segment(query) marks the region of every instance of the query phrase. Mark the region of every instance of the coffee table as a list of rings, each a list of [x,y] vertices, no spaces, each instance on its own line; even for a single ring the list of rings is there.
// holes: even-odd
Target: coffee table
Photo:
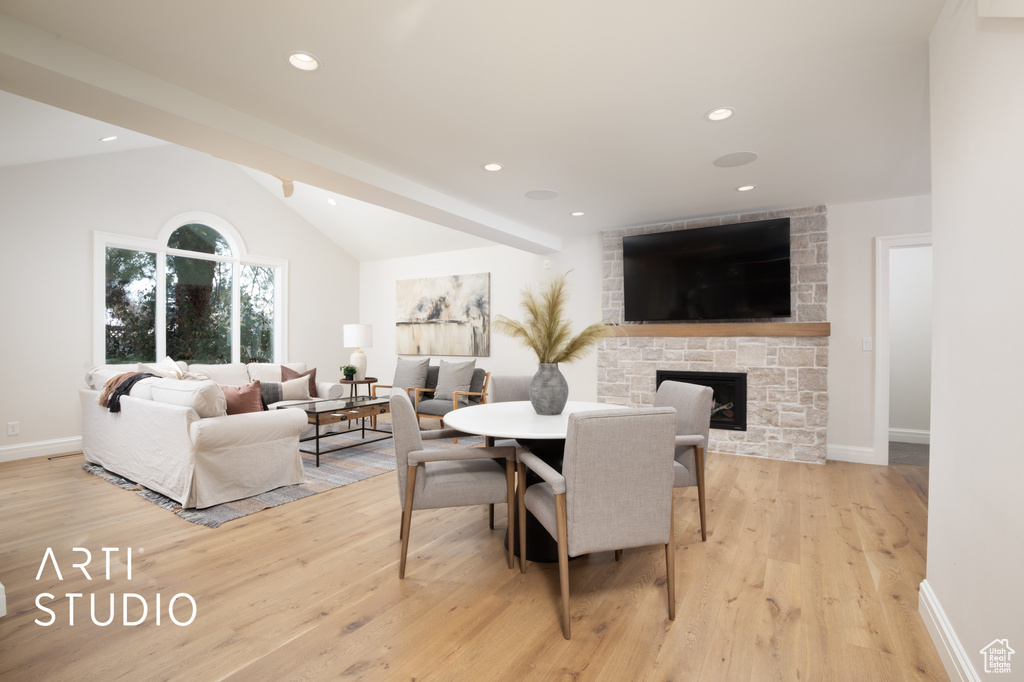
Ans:
[[[389,398],[377,398],[369,396],[357,396],[350,398],[293,403],[282,407],[303,409],[306,413],[308,423],[316,428],[314,435],[300,439],[300,443],[315,440],[315,451],[316,465],[318,468],[320,455],[387,439],[392,437],[391,433],[366,426],[366,419],[390,413]],[[359,443],[335,446],[328,449],[322,449],[320,444],[321,434],[320,427],[337,423],[358,421],[362,439]],[[366,431],[387,434],[382,437],[366,440]]]

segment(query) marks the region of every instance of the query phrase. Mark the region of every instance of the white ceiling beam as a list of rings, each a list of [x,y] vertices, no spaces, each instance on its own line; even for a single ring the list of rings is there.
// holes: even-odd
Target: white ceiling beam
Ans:
[[[977,5],[977,12],[979,17],[1006,18],[1024,18],[1024,0],[978,0]]]
[[[0,13],[0,88],[12,93],[203,152],[268,173],[293,179],[498,243],[539,254],[557,251],[562,247],[560,237],[506,219],[406,179],[341,152],[177,86]]]

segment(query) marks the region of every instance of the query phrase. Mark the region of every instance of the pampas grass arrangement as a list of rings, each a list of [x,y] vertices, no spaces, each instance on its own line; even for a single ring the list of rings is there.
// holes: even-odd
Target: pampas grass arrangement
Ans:
[[[540,364],[570,363],[585,356],[596,343],[607,334],[608,328],[602,323],[592,324],[575,336],[571,335],[570,325],[565,312],[568,298],[565,273],[551,280],[544,289],[537,293],[528,288],[523,291],[521,305],[525,314],[524,322],[513,321],[502,315],[497,316],[494,323],[495,330],[517,340],[536,354]]]

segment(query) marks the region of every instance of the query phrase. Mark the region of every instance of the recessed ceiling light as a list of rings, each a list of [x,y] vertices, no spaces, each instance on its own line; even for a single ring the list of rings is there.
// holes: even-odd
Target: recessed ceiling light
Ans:
[[[737,187],[737,191],[744,192],[750,191],[755,189],[757,185],[745,185],[743,186]]]
[[[732,167],[739,166],[751,163],[758,159],[758,153],[747,151],[740,151],[727,154],[720,157],[714,160],[713,164],[718,167]]]
[[[542,189],[538,190],[532,190],[525,193],[525,197],[534,200],[548,200],[557,198],[560,195],[556,191],[548,189]]]
[[[289,63],[294,67],[303,71],[313,71],[319,69],[321,65],[320,61],[316,57],[309,53],[303,52],[291,52],[288,57]]]
[[[487,163],[482,166],[484,170],[492,172],[496,172],[502,170],[503,166],[499,163]]]
[[[585,215],[585,213],[581,211],[575,211],[577,212],[572,212],[570,215],[574,217],[579,217]]]
[[[107,136],[100,139],[101,142],[109,142],[114,141],[118,139],[118,136],[114,135],[110,135],[112,136]]]
[[[333,206],[337,206],[338,204],[337,200],[333,198],[329,198],[326,200],[329,205]]]
[[[717,108],[710,111],[705,114],[705,118],[711,121],[716,121],[714,122],[725,120],[729,118],[734,114],[734,109],[727,107],[720,107],[722,108]]]

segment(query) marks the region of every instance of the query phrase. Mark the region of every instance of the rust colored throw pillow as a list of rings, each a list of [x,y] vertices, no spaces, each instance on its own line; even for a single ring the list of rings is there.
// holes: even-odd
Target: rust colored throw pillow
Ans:
[[[282,382],[285,382],[303,377],[308,377],[309,385],[309,395],[312,399],[317,397],[316,380],[316,368],[311,369],[306,372],[301,374],[283,365],[281,366]]]
[[[260,381],[256,380],[244,386],[220,386],[227,403],[227,414],[231,415],[252,412],[259,412],[263,410],[261,395]]]

